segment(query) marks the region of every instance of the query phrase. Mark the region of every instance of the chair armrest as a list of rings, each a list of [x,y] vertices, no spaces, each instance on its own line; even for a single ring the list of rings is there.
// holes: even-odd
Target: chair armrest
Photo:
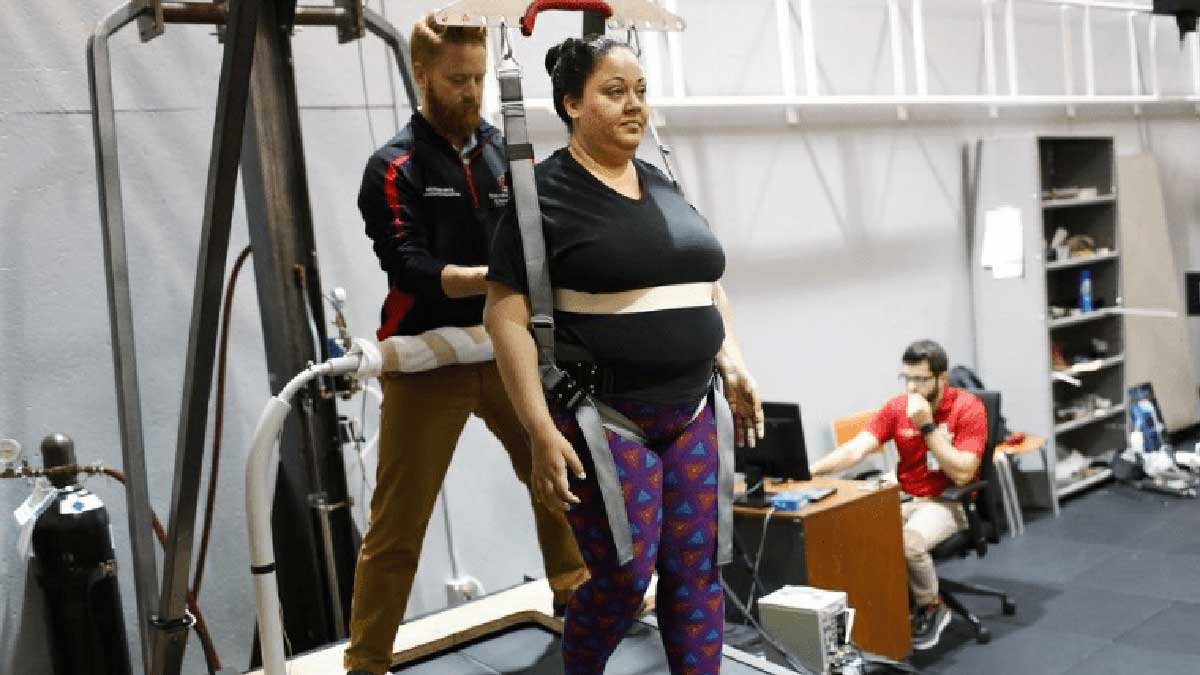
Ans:
[[[953,485],[944,490],[941,496],[942,498],[959,502],[965,507],[973,500],[976,493],[988,485],[987,481],[983,480],[979,480],[962,486]]]
[[[987,533],[977,510],[975,501],[979,491],[987,486],[988,482],[984,480],[979,480],[962,486],[953,485],[943,491],[941,496],[945,499],[959,502],[964,510],[968,525],[967,531],[972,545],[978,556],[982,557],[987,551]]]

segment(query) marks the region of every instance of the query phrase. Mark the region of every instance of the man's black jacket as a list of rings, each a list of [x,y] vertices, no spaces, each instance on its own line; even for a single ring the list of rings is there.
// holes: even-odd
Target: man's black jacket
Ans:
[[[498,129],[482,120],[476,131],[477,146],[464,157],[417,112],[399,134],[372,155],[365,170],[357,203],[382,268],[388,274],[389,292],[382,308],[379,340],[395,335],[413,335],[444,326],[469,326],[481,324],[484,296],[456,299],[447,298],[441,284],[441,271],[447,265],[486,266],[493,231],[509,200],[503,139]]]

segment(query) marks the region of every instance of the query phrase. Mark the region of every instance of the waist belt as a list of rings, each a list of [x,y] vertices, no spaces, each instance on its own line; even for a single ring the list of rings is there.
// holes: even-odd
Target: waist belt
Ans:
[[[555,309],[567,312],[589,314],[624,314],[690,307],[713,306],[713,282],[701,282],[653,287],[613,293],[590,293],[560,288],[554,290],[554,301]]]

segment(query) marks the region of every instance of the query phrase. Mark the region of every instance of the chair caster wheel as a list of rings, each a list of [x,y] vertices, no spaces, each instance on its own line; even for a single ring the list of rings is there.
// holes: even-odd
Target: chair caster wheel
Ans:
[[[1016,607],[1015,603],[1009,600],[1005,599],[1002,605],[1002,611],[1004,615],[1013,616],[1016,612]]]
[[[976,641],[980,644],[987,644],[991,642],[992,636],[990,630],[985,627],[980,629],[977,633],[976,637]]]

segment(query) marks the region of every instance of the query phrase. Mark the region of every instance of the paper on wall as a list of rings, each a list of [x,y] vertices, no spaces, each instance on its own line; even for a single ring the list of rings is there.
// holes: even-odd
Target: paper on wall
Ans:
[[[986,269],[991,269],[994,279],[1021,278],[1024,272],[1023,241],[1023,227],[1020,210],[1016,207],[1006,206],[987,211],[985,216],[981,258],[981,265]]]

